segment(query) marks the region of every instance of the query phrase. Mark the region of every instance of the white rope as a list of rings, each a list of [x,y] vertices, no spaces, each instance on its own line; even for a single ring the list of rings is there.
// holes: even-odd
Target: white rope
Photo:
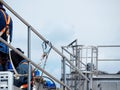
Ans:
[[[10,49],[9,50],[9,57],[13,70],[15,74],[16,75],[14,75],[16,79],[19,79],[19,75],[14,66],[12,61]],[[9,39],[10,41],[9,33],[7,33],[8,41],[9,45],[10,43],[10,42]]]

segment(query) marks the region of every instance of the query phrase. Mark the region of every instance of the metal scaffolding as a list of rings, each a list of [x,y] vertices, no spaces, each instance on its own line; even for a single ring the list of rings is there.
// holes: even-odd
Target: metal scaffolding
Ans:
[[[109,59],[103,58],[101,60],[101,55],[100,57],[101,51],[100,53],[101,48],[105,49],[106,48],[119,48],[120,50],[120,45],[107,45],[93,46],[89,46],[79,45],[77,44],[77,40],[74,40],[73,42],[66,46],[63,46],[62,49],[62,53],[67,56],[69,57],[70,61],[71,62],[78,68],[82,71],[82,72],[89,80],[90,81],[85,80],[81,75],[78,75],[78,72],[71,67],[71,65],[69,65],[66,61],[65,63],[64,57],[61,62],[62,65],[61,70],[62,68],[61,77],[61,81],[62,81],[68,85],[72,90],[96,90],[93,84],[96,81],[92,81],[94,80],[94,77],[96,77],[100,74],[99,67],[99,62],[104,61],[120,61],[120,59],[114,59],[116,58],[112,59],[108,58]],[[118,74],[113,74],[116,75]],[[101,73],[103,73],[102,71]]]
[[[58,83],[64,86],[66,90],[67,89],[70,90],[70,88],[62,82],[54,77],[54,76],[47,72],[36,64],[31,60],[30,59],[30,55],[31,57],[30,53],[30,49],[31,43],[30,44],[31,40],[30,31],[31,31],[36,34],[37,37],[38,35],[39,39],[40,39],[45,42],[47,43],[45,44],[48,44],[51,48],[51,43],[47,40],[39,33],[36,31],[38,30],[36,30],[26,21],[18,14],[5,2],[2,0],[0,0],[1,3],[13,14],[23,23],[28,27],[28,56],[27,57],[20,52],[8,43],[0,37],[0,41],[7,45],[7,46],[13,50],[25,59],[29,62],[29,66],[31,64],[35,67],[37,68],[45,74],[51,78]],[[67,63],[68,61],[71,65],[71,67],[72,65],[75,69],[76,68],[77,71],[78,69],[73,65],[71,63],[72,62],[69,62],[69,60],[67,58],[68,57],[66,57],[56,48],[52,45],[52,49],[61,56],[65,58],[66,58]],[[30,79],[28,83],[29,87],[28,90],[32,90],[30,88]],[[78,71],[81,75],[83,74],[79,71]],[[30,69],[29,68],[29,73],[30,73]],[[29,75],[30,78],[30,74]]]
[[[64,86],[64,89],[71,89],[62,82],[57,79],[53,76],[48,73],[44,70],[36,65],[35,63],[30,60],[31,55],[30,54],[31,39],[29,38],[31,38],[30,33],[31,31],[43,41],[48,45],[59,55],[63,58],[64,58],[66,62],[70,64],[72,68],[74,68],[79,74],[80,75],[85,78],[88,82],[90,80],[79,70],[80,69],[75,66],[73,65],[75,64],[71,63],[71,61],[63,54],[55,47],[53,45],[51,46],[51,43],[46,39],[39,33],[38,33],[36,29],[35,29],[26,21],[17,13],[5,2],[2,0],[0,0],[1,3],[14,15],[23,23],[28,27],[28,57],[27,57],[22,54],[9,44],[6,42],[1,38],[0,37],[0,41],[4,43],[10,48],[17,52],[19,54],[25,59],[29,61],[29,66],[31,64],[36,67],[47,75],[53,79],[57,82]],[[29,81],[28,84],[30,84]],[[29,89],[30,90],[30,86]],[[29,71],[30,73],[30,70]]]
[[[90,46],[78,45],[77,40],[77,39],[70,43],[69,45],[65,46],[62,47],[62,52],[61,52],[56,48],[52,45],[51,47],[51,43],[46,39],[39,33],[27,22],[18,14],[6,3],[2,0],[0,0],[7,9],[13,14],[23,23],[27,26],[28,30],[28,55],[27,57],[20,52],[4,40],[0,37],[0,41],[4,43],[10,48],[12,49],[20,55],[25,59],[28,61],[29,61],[29,65],[33,64],[32,65],[37,68],[45,74],[61,85],[62,89],[63,90],[102,90],[100,86],[102,82],[101,82],[96,85],[95,81],[93,80],[99,79],[98,75],[99,77],[99,62],[106,61],[120,61],[120,59],[119,58],[115,59],[103,58],[99,58],[100,54],[99,52],[101,48],[115,47],[119,48],[120,46],[120,45],[106,45],[94,46]],[[61,64],[62,64],[61,70],[62,68],[61,77],[61,81],[56,78],[52,75],[40,67],[36,64],[30,59],[31,57],[30,53],[31,38],[30,33],[31,35],[31,31],[43,41],[49,46],[59,55],[62,57]],[[29,86],[28,90],[30,90],[30,79],[28,83],[29,85]],[[120,77],[114,77],[118,79]],[[29,72],[30,74],[30,70],[29,68]],[[101,76],[100,78],[103,79]],[[95,86],[97,87],[94,87]]]

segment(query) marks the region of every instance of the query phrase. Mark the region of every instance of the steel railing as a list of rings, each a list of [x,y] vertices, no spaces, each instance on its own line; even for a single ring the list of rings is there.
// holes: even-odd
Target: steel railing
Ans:
[[[48,40],[44,38],[41,34],[36,31],[38,30],[36,30],[26,21],[18,14],[5,2],[2,0],[0,0],[0,2],[2,2],[5,7],[13,14],[23,23],[29,28],[31,28],[29,29],[33,31],[31,32],[34,32],[39,38],[45,42],[50,46],[51,46],[51,45],[48,41]],[[42,71],[47,75],[53,79],[57,82],[61,84],[67,88],[70,89],[69,87],[65,85],[65,84],[54,77],[47,72],[41,68],[39,67],[33,62],[28,58],[22,54],[17,50],[6,42],[1,38],[0,37],[0,41],[4,43],[9,47],[19,54],[24,58],[30,62],[31,62],[31,64],[35,66]],[[77,70],[79,74],[85,78],[85,79],[89,81],[89,79],[83,74],[81,70],[73,65],[70,61],[71,60],[67,60],[69,59],[64,55],[56,48],[52,45],[52,48],[54,51],[64,58],[65,58],[65,59],[71,66],[72,67],[76,70]]]

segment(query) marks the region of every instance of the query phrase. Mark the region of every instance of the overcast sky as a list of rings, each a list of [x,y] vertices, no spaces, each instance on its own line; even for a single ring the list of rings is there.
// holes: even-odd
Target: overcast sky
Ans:
[[[78,43],[81,45],[120,45],[120,41],[119,43],[120,37],[120,0],[5,0],[8,4],[9,5],[30,24],[42,35],[48,40],[56,47],[60,50],[61,50],[61,46],[63,46],[67,45],[71,42],[76,39],[78,39]],[[26,46],[27,39],[26,37],[27,33],[27,29],[25,25],[23,24],[9,12],[14,22],[14,27],[13,40],[12,45],[16,47],[19,47],[26,51],[27,45]],[[47,63],[46,68],[48,71],[52,71],[52,74],[56,74],[58,78],[60,74],[60,63],[61,57],[54,53],[50,53],[51,58],[49,58]],[[41,49],[41,45],[42,41],[41,41],[36,37],[32,34],[32,59],[36,62],[40,61],[42,51]],[[101,66],[101,68],[106,70],[106,71],[110,68],[106,67],[107,68]],[[113,67],[115,68],[120,69],[119,64]],[[111,72],[115,71],[112,67]],[[54,65],[52,64],[55,63]]]

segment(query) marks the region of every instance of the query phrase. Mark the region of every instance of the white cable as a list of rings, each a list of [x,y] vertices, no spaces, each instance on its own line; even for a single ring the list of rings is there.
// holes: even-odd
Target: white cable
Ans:
[[[16,75],[14,75],[16,79],[19,79],[19,75],[14,66],[12,60],[10,50],[9,48],[9,57],[13,70],[15,74]],[[7,35],[8,39],[8,43],[10,44],[10,40],[9,42],[10,38],[8,33]]]

